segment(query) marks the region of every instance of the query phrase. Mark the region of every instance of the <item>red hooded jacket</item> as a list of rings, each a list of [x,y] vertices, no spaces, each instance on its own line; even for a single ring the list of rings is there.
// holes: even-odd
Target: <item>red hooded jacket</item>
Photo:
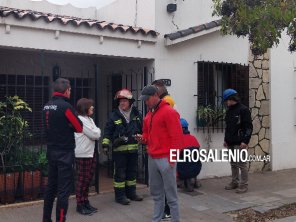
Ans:
[[[183,138],[184,148],[183,146],[182,150],[186,148],[197,147],[199,148],[200,146],[199,142],[197,140],[193,135],[189,134],[185,134],[184,133]]]
[[[161,100],[161,101],[157,108],[153,112],[149,111],[145,117],[144,121],[143,130],[143,137],[144,143],[146,143],[148,147],[147,151],[149,155],[153,158],[165,158],[165,157],[169,158],[170,153],[170,149],[181,149],[183,146],[183,133],[180,121],[180,117],[178,112],[172,108],[170,106],[165,100]]]

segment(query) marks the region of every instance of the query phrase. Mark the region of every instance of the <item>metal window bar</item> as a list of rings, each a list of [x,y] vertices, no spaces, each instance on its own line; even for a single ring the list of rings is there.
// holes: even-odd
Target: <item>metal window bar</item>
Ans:
[[[233,88],[237,90],[241,98],[242,103],[248,106],[249,100],[248,101],[249,80],[248,75],[249,71],[249,67],[244,65],[227,63],[223,63],[204,61],[197,61],[197,73],[198,77],[197,90],[197,101],[198,107],[203,106],[211,106],[216,111],[224,107],[222,95],[224,90],[228,88]],[[212,132],[223,132],[224,128],[224,121],[220,120],[215,124],[211,127]],[[205,131],[205,127],[201,126],[202,130]],[[199,124],[199,121],[196,123]]]
[[[135,101],[134,105],[137,107],[144,117],[147,111],[145,104],[142,101],[138,100],[141,90],[148,84],[152,82],[154,75],[154,69],[149,70],[146,66],[141,69],[134,70],[134,69],[129,70],[129,73],[119,73],[122,78],[122,88],[126,88],[130,89],[133,94]],[[138,171],[137,180],[142,183],[148,184],[148,170],[147,165],[148,161],[144,145],[139,149],[138,162]],[[107,87],[108,93],[108,98],[113,98],[112,91],[112,76],[108,76],[108,81]],[[113,164],[108,164],[108,175],[111,177],[113,174]],[[108,158],[108,162],[112,162],[109,156]],[[110,113],[110,105],[108,105],[109,108],[108,113]],[[106,102],[109,104],[111,103],[108,101]],[[117,73],[113,75],[119,75]]]
[[[21,75],[15,74],[0,74],[0,97],[1,99],[7,96],[19,95],[21,99],[28,103],[32,109],[32,113],[25,113],[24,118],[29,122],[29,130],[33,135],[31,139],[24,140],[22,146],[22,150],[29,152],[29,156],[33,157],[33,154],[45,149],[45,131],[43,127],[42,107],[49,99],[49,76],[45,76],[44,71],[44,56],[41,52],[41,73],[25,74]],[[37,198],[39,194],[45,192],[42,188],[40,171],[25,170],[20,177],[14,177],[14,184],[17,184],[18,178],[22,178],[22,186],[17,189],[15,187],[13,198],[17,196],[21,197],[25,200],[31,200]],[[72,89],[74,95],[72,99],[74,105],[76,104],[77,96],[86,97],[90,95],[91,88],[89,84],[91,80],[89,71],[86,78],[80,78],[81,84],[81,88],[76,88],[77,84],[77,78],[74,78],[74,86]],[[0,199],[5,199],[8,194],[6,186],[6,173],[0,175],[0,180],[4,182],[4,192],[0,191]],[[7,166],[11,168],[19,167],[24,168],[26,166],[21,166],[13,165],[15,166]],[[24,185],[28,181],[28,186]],[[1,180],[3,176],[5,180]]]
[[[36,91],[38,87],[36,87],[38,81],[40,82],[41,77],[34,74],[32,75],[1,74],[0,78],[6,80],[0,82],[1,92],[1,97],[18,95],[20,98],[29,104],[33,111],[33,113],[26,112],[23,117],[29,124],[29,129],[35,137],[31,139],[24,139],[19,147],[19,152],[15,153],[15,158],[19,158],[23,156],[24,151],[27,151],[29,153],[27,158],[31,156],[38,151],[42,147],[36,147],[43,144],[39,141],[43,139],[43,135],[38,132],[41,131],[42,133],[42,122],[39,116],[40,112],[36,111],[36,105],[38,100]],[[27,162],[21,162],[25,165],[20,166],[18,165],[9,166],[8,168],[12,169],[13,175],[18,175],[14,179],[14,183],[17,183],[18,178],[23,178],[20,188],[15,187],[15,193],[14,197],[9,197],[15,199],[15,196],[22,196],[26,200],[30,200],[38,197],[40,187],[38,182],[36,182],[34,178],[36,178],[39,182],[41,178],[40,171],[37,170],[37,176],[33,176],[33,170],[29,170],[25,167],[32,167],[32,164],[37,166],[37,163],[29,162],[29,166]],[[10,193],[5,190],[1,192],[2,196],[1,198],[5,197]],[[41,80],[41,93],[45,87]],[[6,180],[4,180],[4,187],[6,187]],[[44,99],[43,93],[41,99]],[[5,179],[8,176],[4,174]],[[24,185],[28,183],[28,186]],[[24,171],[20,169],[21,167]],[[14,161],[17,162],[17,159]]]

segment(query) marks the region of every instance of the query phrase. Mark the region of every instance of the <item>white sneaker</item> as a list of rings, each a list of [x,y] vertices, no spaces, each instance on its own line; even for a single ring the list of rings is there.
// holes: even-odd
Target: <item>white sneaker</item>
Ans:
[[[171,219],[171,215],[169,214],[163,214],[163,216],[161,220],[162,221],[167,221]]]

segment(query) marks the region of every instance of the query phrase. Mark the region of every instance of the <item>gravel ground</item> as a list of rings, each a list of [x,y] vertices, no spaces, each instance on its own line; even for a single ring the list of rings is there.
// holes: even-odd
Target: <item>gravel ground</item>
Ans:
[[[258,212],[250,208],[245,209],[231,212],[226,213],[234,218],[232,219],[237,222],[265,222],[292,216],[296,216],[296,203],[293,203],[291,204],[284,205],[276,209],[273,209],[263,213]]]

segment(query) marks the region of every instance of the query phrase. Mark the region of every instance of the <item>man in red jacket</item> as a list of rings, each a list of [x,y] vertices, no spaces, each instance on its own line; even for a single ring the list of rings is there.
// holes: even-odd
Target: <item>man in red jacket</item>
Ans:
[[[143,88],[140,99],[141,98],[145,103],[149,109],[149,111],[144,119],[143,134],[135,136],[139,143],[147,144],[147,151],[149,156],[148,163],[150,192],[154,200],[154,211],[152,221],[157,222],[161,221],[165,202],[165,193],[166,195],[168,204],[171,210],[172,222],[176,222],[180,221],[179,216],[179,208],[177,195],[176,174],[176,164],[170,163],[169,161],[170,149],[180,149],[183,145],[183,137],[182,128],[180,122],[180,115],[164,100],[160,99],[155,86],[150,85]]]

